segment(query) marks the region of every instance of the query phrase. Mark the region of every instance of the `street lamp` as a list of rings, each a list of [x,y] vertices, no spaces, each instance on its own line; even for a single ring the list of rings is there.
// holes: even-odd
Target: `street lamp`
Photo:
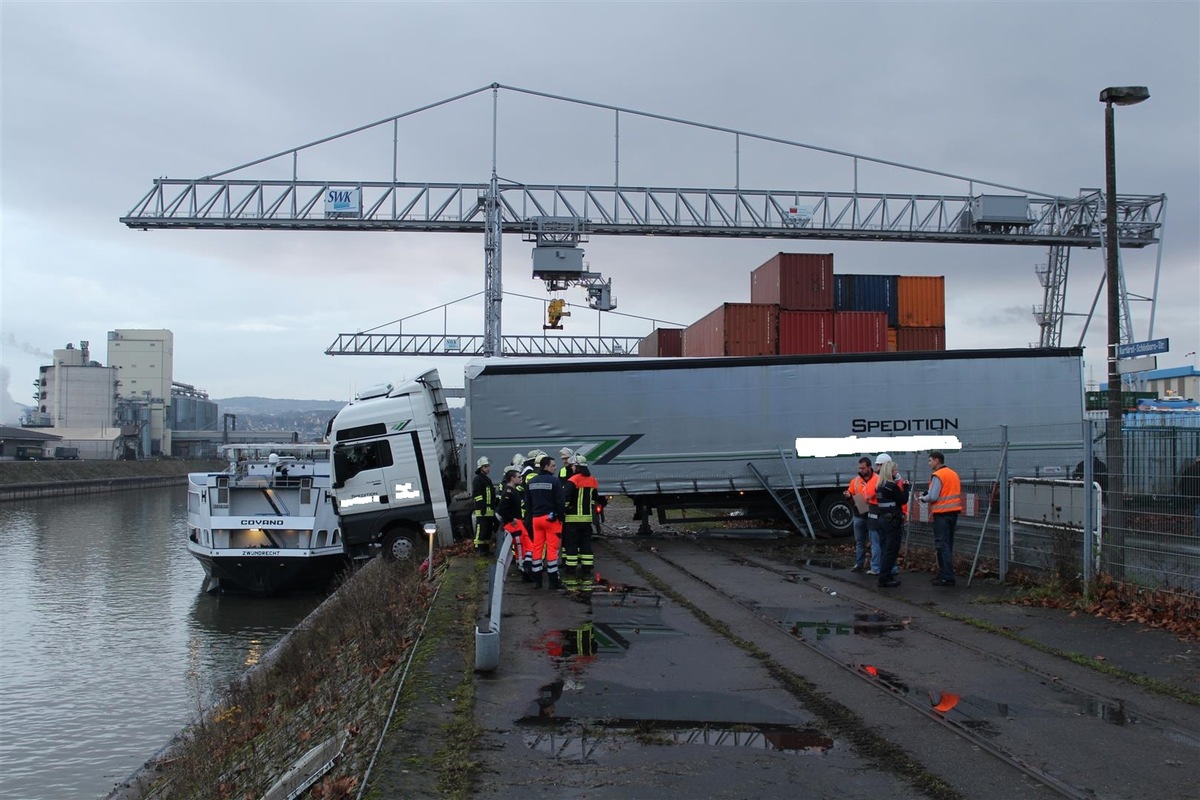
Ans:
[[[1107,223],[1105,232],[1108,332],[1108,418],[1106,440],[1109,520],[1108,524],[1114,552],[1113,577],[1119,579],[1123,576],[1124,521],[1121,514],[1124,494],[1123,476],[1122,387],[1119,368],[1118,349],[1121,343],[1120,326],[1120,288],[1117,217],[1114,120],[1113,105],[1135,105],[1149,98],[1149,91],[1145,86],[1105,87],[1098,99],[1105,104],[1106,196],[1106,211]]]

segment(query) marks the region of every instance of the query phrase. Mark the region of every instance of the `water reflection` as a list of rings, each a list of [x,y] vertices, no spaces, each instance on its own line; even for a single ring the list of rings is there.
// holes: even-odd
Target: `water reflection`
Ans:
[[[99,797],[143,762],[248,666],[258,662],[276,641],[321,601],[318,596],[250,602],[253,598],[210,597],[201,592],[203,570],[186,551],[186,490],[180,487],[79,497],[0,503],[0,585],[5,586],[5,602],[0,605],[0,769],[4,797],[63,800]]]

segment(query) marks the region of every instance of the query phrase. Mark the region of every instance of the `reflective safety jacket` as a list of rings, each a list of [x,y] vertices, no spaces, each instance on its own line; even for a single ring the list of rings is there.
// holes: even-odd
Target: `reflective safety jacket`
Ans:
[[[483,474],[481,470],[476,470],[475,476],[472,483],[472,491],[475,515],[481,517],[490,517],[494,514],[495,502],[495,493],[494,486],[489,476]]]
[[[938,514],[956,512],[962,512],[965,508],[960,479],[956,472],[944,465],[933,472],[933,476],[939,480],[940,488],[937,498],[930,501],[930,510],[932,514]]]
[[[575,473],[568,479],[566,516],[565,521],[569,523],[592,523],[594,516],[598,483],[587,467],[579,467]]]
[[[877,475],[873,475],[871,479],[864,479],[859,475],[855,475],[848,486],[848,490],[851,496],[852,502],[856,496],[862,498],[864,502],[870,504],[874,498],[874,492],[872,489],[868,495],[868,488],[872,481],[877,481]],[[866,512],[859,513],[857,505],[853,505],[855,516],[864,516]]]
[[[507,525],[515,520],[522,518],[522,492],[520,487],[506,484],[502,487],[500,498],[497,505],[496,512],[502,523]]]

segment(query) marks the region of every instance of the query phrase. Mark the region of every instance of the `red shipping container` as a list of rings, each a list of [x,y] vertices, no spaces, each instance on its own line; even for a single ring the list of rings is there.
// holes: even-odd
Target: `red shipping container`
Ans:
[[[777,305],[765,304],[725,303],[684,330],[682,353],[685,357],[721,356],[750,356],[777,354],[778,320],[779,310]]]
[[[822,354],[833,352],[834,334],[834,313],[819,311],[791,311],[781,310],[779,314],[779,354],[784,355]]]
[[[945,276],[897,276],[898,323],[900,327],[945,327]]]
[[[682,342],[683,328],[657,328],[638,343],[638,355],[645,357],[682,357]]]
[[[885,352],[887,344],[887,312],[850,311],[852,312],[834,312],[833,317],[834,347],[836,353]]]
[[[751,303],[777,304],[783,310],[833,311],[834,305],[833,254],[784,253],[780,252],[751,272]]]
[[[942,351],[946,350],[945,341],[945,327],[899,327],[897,331],[897,350],[903,352],[918,351]]]

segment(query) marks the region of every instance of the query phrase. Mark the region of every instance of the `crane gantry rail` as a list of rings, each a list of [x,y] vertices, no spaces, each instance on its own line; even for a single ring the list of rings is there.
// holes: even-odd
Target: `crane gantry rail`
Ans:
[[[134,229],[221,229],[444,232],[485,234],[485,323],[483,335],[342,333],[326,352],[333,354],[548,355],[581,354],[623,355],[631,352],[625,337],[503,337],[500,326],[500,243],[503,233],[527,233],[534,221],[547,218],[574,219],[584,235],[712,237],[1048,246],[1049,262],[1041,277],[1045,293],[1040,319],[1042,346],[1059,346],[1070,248],[1103,248],[1105,201],[1100,189],[1083,189],[1074,197],[1057,196],[750,133],[544,93],[494,84],[199,179],[160,178],[120,221]],[[500,88],[608,110],[618,115],[631,114],[853,158],[879,163],[967,182],[967,194],[922,194],[749,189],[623,186],[616,175],[613,185],[529,184],[500,179],[496,170],[496,102]],[[263,180],[222,177],[274,159],[291,156],[294,176],[299,152],[328,141],[400,119],[490,89],[493,95],[493,159],[491,180],[478,183],[412,182],[393,180]],[[1118,243],[1121,248],[1161,247],[1166,195],[1118,195],[1117,200]],[[988,199],[1008,204],[1018,201],[1016,213],[991,214]],[[1127,299],[1123,306],[1125,340],[1132,338]],[[979,187],[1005,190],[1003,195],[977,193]],[[331,205],[330,198],[353,201]]]

